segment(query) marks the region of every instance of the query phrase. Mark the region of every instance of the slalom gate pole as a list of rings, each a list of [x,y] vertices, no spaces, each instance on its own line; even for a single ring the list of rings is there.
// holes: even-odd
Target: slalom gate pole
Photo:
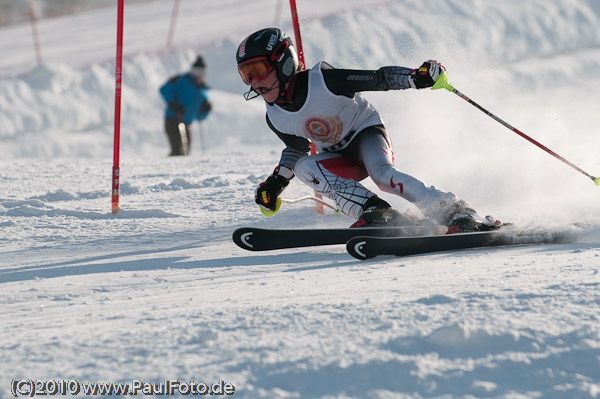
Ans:
[[[298,14],[296,4],[296,0],[290,0],[290,5],[295,36],[299,62],[300,62],[302,66],[302,70],[306,69],[305,68],[305,62],[301,36],[300,29]],[[315,210],[319,213],[324,214],[323,203],[317,202],[315,206]],[[312,141],[310,143],[310,151],[311,155],[316,153],[316,147]],[[322,195],[316,192],[315,193],[315,197],[322,199]]]
[[[296,0],[290,0],[290,5],[295,36],[296,42],[296,47],[298,51],[298,58],[302,66],[302,70],[306,69],[305,68],[305,64],[304,55],[301,36],[298,16],[296,4]]]
[[[115,79],[115,104],[114,127],[114,142],[113,157],[112,180],[111,208],[114,215],[119,211],[120,172],[119,160],[120,150],[120,134],[121,112],[121,98],[122,76],[123,36],[123,18],[124,0],[118,0],[117,35],[116,56]]]
[[[592,180],[596,185],[600,185],[600,177],[595,177],[591,175],[564,158],[540,143],[522,132],[509,124],[490,112],[456,89],[452,85],[448,83],[447,73],[444,71],[442,75],[438,79],[431,90],[435,90],[443,88],[455,94],[498,122],[512,131],[548,153]]]

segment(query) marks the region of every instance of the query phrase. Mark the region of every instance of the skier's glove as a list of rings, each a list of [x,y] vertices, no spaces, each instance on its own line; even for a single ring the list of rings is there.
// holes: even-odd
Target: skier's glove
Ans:
[[[261,183],[257,188],[255,194],[255,202],[264,209],[272,211],[276,211],[277,205],[277,198],[288,185],[290,180],[294,177],[294,172],[287,167],[279,165],[275,169],[272,175],[269,176],[266,181]]]
[[[428,60],[422,64],[419,68],[411,71],[411,75],[415,88],[420,89],[429,87],[433,86],[442,73],[446,70],[445,67],[436,61],[432,60]]]

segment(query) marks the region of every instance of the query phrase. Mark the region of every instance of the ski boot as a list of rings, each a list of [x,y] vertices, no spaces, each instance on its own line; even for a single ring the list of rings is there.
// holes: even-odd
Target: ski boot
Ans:
[[[374,196],[367,200],[367,202],[363,205],[361,214],[359,216],[358,220],[350,226],[350,228],[371,227],[389,227],[400,226],[411,222],[411,219],[405,216],[392,208],[390,204],[376,196]]]
[[[460,200],[450,206],[446,214],[446,224],[448,227],[446,234],[451,234],[465,232],[489,231],[499,229],[503,224],[500,220],[496,219],[489,215],[484,218],[480,217],[464,200]]]

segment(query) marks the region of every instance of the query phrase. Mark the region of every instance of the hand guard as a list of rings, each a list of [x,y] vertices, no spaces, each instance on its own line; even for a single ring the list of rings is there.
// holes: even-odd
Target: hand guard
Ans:
[[[269,176],[266,181],[261,183],[257,188],[255,194],[255,202],[264,209],[275,212],[277,207],[277,199],[279,195],[288,185],[290,180],[294,177],[293,171],[286,167],[281,165],[276,167],[272,175]]]
[[[434,60],[430,60],[425,62],[417,69],[411,71],[411,75],[415,88],[420,89],[430,87],[432,87],[440,76],[446,70],[444,66]]]

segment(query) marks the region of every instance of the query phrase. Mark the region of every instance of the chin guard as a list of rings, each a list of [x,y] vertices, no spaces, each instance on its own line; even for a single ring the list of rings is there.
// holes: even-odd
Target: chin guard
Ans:
[[[251,88],[251,89],[243,94],[244,97],[246,101],[247,101],[251,100],[260,96],[255,90]],[[254,96],[253,94],[254,92]]]

